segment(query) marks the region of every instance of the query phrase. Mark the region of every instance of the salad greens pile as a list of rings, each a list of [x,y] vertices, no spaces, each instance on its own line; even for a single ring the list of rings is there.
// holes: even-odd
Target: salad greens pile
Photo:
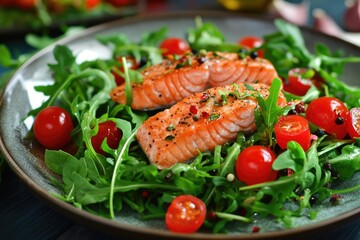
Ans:
[[[228,176],[234,173],[235,162],[241,150],[251,145],[258,144],[274,147],[276,143],[273,132],[274,126],[280,116],[285,115],[292,107],[281,108],[276,104],[282,81],[275,79],[270,89],[270,95],[267,99],[257,96],[260,108],[255,111],[257,131],[249,136],[239,133],[236,141],[216,147],[214,151],[201,153],[190,163],[178,163],[167,169],[158,170],[155,165],[151,165],[134,137],[137,130],[152,112],[133,111],[129,106],[115,104],[110,98],[109,91],[116,86],[112,72],[114,66],[119,66],[118,57],[131,55],[139,61],[144,58],[147,60],[143,67],[158,63],[162,60],[159,43],[166,38],[167,28],[162,29],[144,34],[139,42],[133,42],[124,35],[99,36],[99,41],[114,49],[112,59],[88,61],[78,64],[74,55],[68,47],[59,45],[54,48],[55,63],[49,65],[54,75],[54,84],[46,86],[37,86],[36,90],[49,97],[43,105],[29,112],[29,116],[35,116],[41,109],[54,104],[61,105],[71,112],[77,123],[73,133],[73,142],[79,147],[75,155],[60,150],[45,150],[45,161],[48,168],[62,177],[62,181],[53,180],[64,192],[58,197],[80,208],[98,215],[112,218],[124,208],[130,208],[137,212],[143,220],[165,217],[166,207],[177,195],[188,194],[196,196],[204,201],[209,212],[216,213],[216,219],[207,219],[204,225],[212,231],[218,233],[226,232],[230,222],[237,221],[251,224],[255,212],[263,217],[272,216],[282,222],[284,227],[294,227],[294,219],[304,215],[311,219],[316,217],[316,211],[313,206],[329,200],[335,194],[342,194],[360,189],[360,184],[348,189],[333,190],[331,184],[351,178],[354,173],[360,170],[360,145],[355,140],[338,140],[326,135],[314,141],[307,153],[295,142],[289,142],[288,149],[279,154],[272,167],[281,173],[291,170],[291,175],[284,174],[275,181],[248,186],[236,179],[229,181]],[[349,106],[360,106],[360,89],[349,87],[337,79],[346,62],[360,62],[358,57],[342,57],[339,52],[333,53],[324,44],[316,46],[315,53],[311,53],[305,46],[300,30],[296,27],[281,20],[275,20],[278,32],[263,37],[266,43],[260,47],[265,49],[266,56],[275,66],[280,76],[285,76],[290,68],[299,67],[312,68],[321,74],[328,87],[323,91],[312,87],[304,97],[287,94],[289,100],[297,99],[306,103],[324,94],[333,95],[341,99]],[[240,46],[226,42],[226,38],[216,26],[211,23],[204,23],[197,17],[196,26],[187,32],[188,41],[194,50],[241,51]],[[111,119],[122,130],[123,136],[117,149],[111,149],[104,140],[102,145],[107,155],[97,154],[91,144],[91,137],[96,134],[98,123]],[[125,83],[130,87],[130,80],[141,81],[139,72],[125,68]],[[286,206],[289,201],[298,206],[295,210]],[[245,209],[246,213],[240,214]]]

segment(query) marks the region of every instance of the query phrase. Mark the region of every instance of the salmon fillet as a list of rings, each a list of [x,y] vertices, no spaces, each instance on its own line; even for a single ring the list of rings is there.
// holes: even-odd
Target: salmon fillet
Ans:
[[[255,94],[257,90],[265,99],[269,95],[268,86],[264,84],[250,84],[256,91],[248,89],[245,84],[232,84],[221,87],[211,88],[203,92],[196,93],[188,97],[177,103],[170,108],[160,112],[147,119],[139,129],[136,135],[137,140],[151,162],[161,169],[167,168],[176,163],[184,162],[192,159],[198,155],[198,151],[213,151],[216,145],[223,145],[236,139],[238,132],[251,132],[256,129],[254,111],[257,105]],[[278,101],[278,105],[283,106],[286,104],[285,98],[281,92]]]
[[[241,59],[237,53],[214,53],[210,52],[205,55],[188,55],[184,56],[179,60],[174,60],[165,59],[162,63],[151,66],[141,71],[144,81],[139,84],[133,83],[132,88],[133,97],[132,108],[138,110],[146,110],[164,108],[170,106],[186,97],[190,96],[193,93],[199,92],[211,87],[221,86],[233,83],[240,83],[244,82],[251,83],[257,82],[271,85],[272,80],[278,75],[274,67],[268,60],[260,58],[253,59],[249,57]],[[115,88],[111,93],[112,100],[118,103],[126,104],[125,87],[125,83]]]

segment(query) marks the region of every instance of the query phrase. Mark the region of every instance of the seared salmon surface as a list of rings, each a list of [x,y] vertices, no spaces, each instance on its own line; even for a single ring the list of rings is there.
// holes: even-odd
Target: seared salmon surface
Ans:
[[[198,156],[198,152],[213,151],[216,145],[223,145],[228,142],[234,141],[240,131],[247,132],[251,132],[256,129],[254,111],[258,104],[256,98],[255,94],[259,93],[266,98],[269,96],[269,86],[265,84],[249,84],[255,90],[250,90],[246,84],[241,83],[211,88],[203,92],[193,94],[185,98],[171,107],[154,115],[147,119],[139,129],[136,135],[137,140],[151,162],[156,165],[160,169],[168,168],[174,164],[190,160]],[[278,106],[284,106],[286,103],[285,97],[280,93],[278,101]]]
[[[236,53],[223,53],[217,52],[215,53],[209,52],[203,55],[186,55],[179,59],[165,59],[162,63],[151,66],[145,69],[141,72],[144,81],[141,83],[133,83],[132,87],[133,101],[131,107],[137,110],[142,110],[161,109],[172,105],[178,102],[194,93],[203,91],[207,88],[221,86],[233,83],[253,83],[257,82],[271,85],[272,80],[278,75],[274,67],[268,60],[260,58],[253,59],[250,57],[242,58]],[[112,100],[118,103],[126,104],[125,87],[125,83],[115,88],[111,93]]]

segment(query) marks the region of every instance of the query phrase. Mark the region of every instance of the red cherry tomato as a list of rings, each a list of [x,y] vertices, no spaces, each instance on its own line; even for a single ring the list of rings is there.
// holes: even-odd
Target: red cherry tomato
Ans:
[[[174,37],[172,37],[164,40],[160,45],[160,49],[164,50],[163,51],[163,54],[162,54],[164,57],[168,55],[174,55],[174,54],[178,55],[182,55],[186,53],[191,51],[190,47],[187,41],[183,39]]]
[[[360,108],[353,108],[349,111],[349,115],[347,127],[348,134],[353,138],[359,138],[360,136]]]
[[[15,5],[17,3],[13,0],[0,0],[0,6],[3,7],[10,7]]]
[[[184,233],[193,233],[197,231],[202,225],[206,217],[206,206],[204,202],[200,199],[194,196],[190,195],[180,195],[173,200],[167,210],[165,220],[167,226],[169,230],[173,232]]]
[[[107,155],[101,147],[101,145],[105,138],[107,139],[107,143],[110,148],[116,149],[118,146],[122,136],[122,131],[118,128],[117,128],[115,123],[112,121],[108,121],[100,123],[99,122],[99,126],[98,133],[90,139],[93,147],[97,153],[104,155]]]
[[[98,6],[101,2],[101,0],[85,0],[85,9],[88,9],[89,10],[94,8]]]
[[[344,103],[338,99],[333,97],[321,97],[310,102],[306,110],[306,118],[311,122],[321,128],[325,130],[328,134],[333,135],[338,139],[342,139],[346,136],[347,132],[348,110]]]
[[[46,108],[39,112],[34,121],[33,129],[35,137],[39,143],[48,149],[59,149],[61,148],[71,141],[70,133],[73,129],[73,125],[71,117],[69,113],[64,109],[60,107],[55,106],[51,106]]]
[[[244,182],[248,185],[251,185],[271,181],[275,180],[277,176],[277,171],[272,170],[272,165],[276,157],[274,153],[269,149],[263,146],[254,145],[247,148],[242,151],[239,155],[237,159],[235,168],[237,177],[240,181]]]
[[[288,76],[288,83],[284,85],[284,90],[293,94],[300,96],[304,96],[306,93],[310,88],[312,84],[312,80],[308,78],[304,75],[310,70],[306,68],[294,68],[289,71]]]
[[[138,65],[134,57],[129,56],[125,58],[127,59],[126,60],[127,66],[129,69],[136,70],[138,67]],[[122,85],[125,81],[124,77],[123,77],[117,73],[115,72],[117,71],[112,71],[113,76],[114,74],[115,80],[117,85]],[[123,73],[124,71],[124,70],[123,66],[121,66],[118,70]],[[117,60],[119,61],[121,65],[122,65],[122,60],[120,56]]]
[[[16,0],[15,2],[15,6],[16,6],[25,10],[34,9],[37,3],[37,0]]]
[[[304,117],[297,115],[290,115],[286,116],[282,116],[279,120],[275,125],[274,129],[276,137],[277,143],[281,149],[286,149],[288,141],[295,141],[299,143],[305,151],[310,147],[310,139],[311,135],[309,125],[307,121]]]
[[[255,36],[248,36],[241,38],[238,42],[239,45],[246,48],[250,50],[254,48],[260,47],[264,42],[263,39],[260,38]],[[257,51],[258,56],[263,58],[264,56],[264,50],[261,50]]]

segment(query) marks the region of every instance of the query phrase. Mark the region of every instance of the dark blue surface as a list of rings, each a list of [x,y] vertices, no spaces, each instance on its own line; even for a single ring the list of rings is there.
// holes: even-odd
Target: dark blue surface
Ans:
[[[35,239],[33,240],[52,239],[66,240],[79,239],[91,240],[98,239],[112,239],[104,233],[100,233],[92,229],[77,224],[53,210],[32,194],[13,172],[9,168],[4,171],[0,185],[0,239]],[[360,240],[360,220],[353,220],[351,222],[338,226],[314,236],[310,236],[305,239],[317,239],[326,240],[330,239],[353,240]],[[311,10],[319,7],[324,8],[341,26],[344,7],[343,0],[310,0]],[[11,48],[13,53],[16,55],[32,50],[24,43],[23,39],[11,39],[6,36],[0,36],[0,44],[4,43]],[[193,1],[184,1],[182,5],[175,1],[170,1],[177,9],[180,5],[185,6],[185,9],[208,9],[221,8],[213,1]],[[5,70],[0,67],[0,75]],[[309,26],[313,20],[309,17]],[[295,0],[292,2],[300,2]]]

